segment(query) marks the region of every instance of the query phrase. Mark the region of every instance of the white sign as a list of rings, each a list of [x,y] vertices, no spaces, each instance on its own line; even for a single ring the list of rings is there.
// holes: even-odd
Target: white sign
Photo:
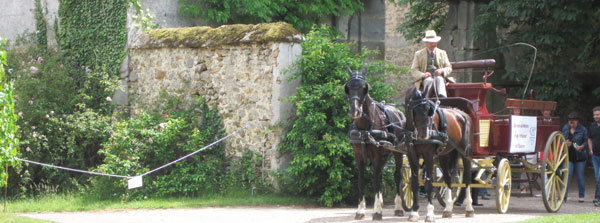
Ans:
[[[142,176],[136,176],[128,180],[128,189],[132,189],[140,187],[144,186],[143,185],[143,183]]]
[[[536,139],[537,129],[537,117],[533,116],[516,116],[512,115],[511,118],[511,133],[509,153],[531,153],[535,152]]]

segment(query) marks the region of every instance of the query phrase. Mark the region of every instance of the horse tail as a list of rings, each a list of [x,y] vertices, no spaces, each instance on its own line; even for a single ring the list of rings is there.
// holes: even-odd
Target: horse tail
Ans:
[[[472,145],[473,141],[472,127],[471,123],[472,121],[470,117],[465,112],[461,111],[460,112],[461,116],[460,120],[463,125],[463,133],[461,141],[461,143],[464,148],[465,153],[467,156],[471,156]]]

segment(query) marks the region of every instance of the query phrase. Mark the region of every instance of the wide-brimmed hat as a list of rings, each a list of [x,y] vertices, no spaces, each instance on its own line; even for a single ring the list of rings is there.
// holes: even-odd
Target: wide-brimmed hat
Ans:
[[[567,119],[570,120],[579,120],[580,118],[579,119],[579,114],[576,112],[571,112],[570,114],[569,112]]]
[[[424,42],[438,42],[442,39],[441,38],[440,36],[437,36],[436,32],[433,30],[427,30],[425,33],[425,37],[421,40]]]

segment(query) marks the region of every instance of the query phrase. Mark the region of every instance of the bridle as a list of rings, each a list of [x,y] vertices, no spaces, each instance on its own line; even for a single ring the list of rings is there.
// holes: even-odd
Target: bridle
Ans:
[[[410,121],[412,122],[411,124],[415,127],[414,131],[417,132],[417,126],[415,122],[415,109],[420,107],[429,106],[433,108],[432,112],[429,112],[429,109],[422,109],[429,113],[430,114],[426,114],[428,117],[427,122],[421,125],[418,126],[420,127],[425,126],[427,131],[431,130],[434,126],[434,124],[433,119],[436,112],[439,107],[439,101],[435,102],[434,102],[427,98],[420,98],[422,99],[412,100],[410,101],[407,107],[407,111],[410,112],[412,117]]]
[[[363,111],[362,106],[363,106],[366,99],[366,93],[365,96],[362,98],[361,98],[357,95],[355,95],[351,97],[348,98],[350,105],[354,106],[355,104],[353,103],[356,101],[358,102],[360,106],[355,106],[356,107],[354,108],[359,110],[359,117],[367,116],[366,115]],[[349,81],[345,84],[344,88],[347,89],[349,88],[348,84],[355,80],[366,81],[365,77],[360,75],[360,73],[356,72],[354,72],[354,74]]]

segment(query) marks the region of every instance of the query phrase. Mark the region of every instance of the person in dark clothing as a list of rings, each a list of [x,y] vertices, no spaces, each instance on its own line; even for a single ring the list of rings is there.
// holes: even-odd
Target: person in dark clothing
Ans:
[[[594,201],[594,206],[600,206],[600,106],[593,107],[593,114],[594,122],[592,122],[589,128],[588,145],[589,149],[595,174],[596,186]]]
[[[587,143],[588,145],[588,137],[586,128],[579,124],[579,116],[577,112],[571,112],[568,116],[568,123],[563,127],[562,132],[567,141],[567,145],[569,154],[569,173],[567,187],[567,192],[565,195],[565,200],[567,199],[569,187],[574,172],[576,174],[579,192],[579,202],[584,202],[585,192],[584,170],[588,154]]]

